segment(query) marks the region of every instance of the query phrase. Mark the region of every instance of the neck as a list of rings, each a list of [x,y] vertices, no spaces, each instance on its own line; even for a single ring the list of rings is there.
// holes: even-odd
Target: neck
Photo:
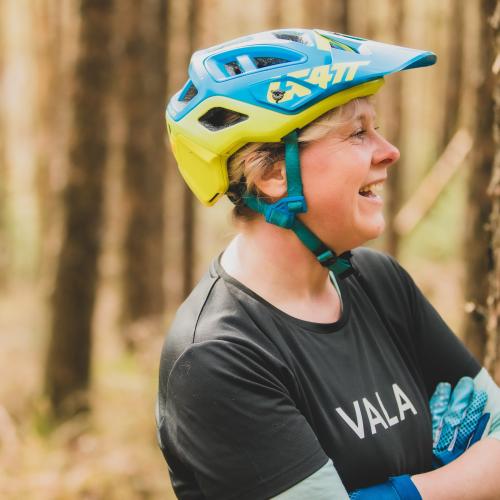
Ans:
[[[331,294],[332,290],[328,269],[322,266],[292,231],[269,224],[259,219],[242,225],[240,231],[227,248],[222,258],[222,264],[228,273],[265,297],[269,295],[279,297],[281,301],[290,299],[301,300],[313,300],[317,297],[324,297],[325,293]]]

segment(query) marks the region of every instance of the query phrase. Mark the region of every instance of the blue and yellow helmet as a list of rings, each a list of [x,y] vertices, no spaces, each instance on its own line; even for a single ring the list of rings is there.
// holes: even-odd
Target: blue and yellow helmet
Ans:
[[[279,142],[292,131],[302,128],[326,112],[355,98],[375,94],[381,86],[385,75],[407,69],[431,65],[436,61],[436,56],[431,52],[402,47],[316,29],[284,29],[264,32],[247,36],[194,53],[189,66],[189,79],[182,89],[171,98],[166,113],[168,131],[173,152],[183,177],[198,199],[206,205],[213,205],[229,188],[227,158],[249,142]]]

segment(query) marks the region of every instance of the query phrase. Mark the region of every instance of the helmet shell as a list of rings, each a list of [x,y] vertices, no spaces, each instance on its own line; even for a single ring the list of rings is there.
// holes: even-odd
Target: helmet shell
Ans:
[[[229,188],[227,168],[227,159],[248,142],[277,142],[292,131],[303,127],[326,112],[355,98],[375,94],[381,86],[385,75],[406,69],[430,65],[436,61],[436,56],[431,52],[412,49],[320,30],[289,29],[264,32],[244,37],[194,53],[189,66],[189,79],[185,86],[170,99],[166,114],[168,131],[172,149],[182,175],[193,192],[204,204],[213,205]]]

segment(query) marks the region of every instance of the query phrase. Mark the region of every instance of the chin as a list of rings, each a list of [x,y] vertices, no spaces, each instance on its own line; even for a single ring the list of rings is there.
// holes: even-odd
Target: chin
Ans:
[[[356,246],[359,246],[368,241],[373,240],[379,237],[384,232],[385,226],[385,221],[383,217],[381,217],[373,221],[369,224],[363,225],[359,232],[360,238],[361,242]]]
[[[371,240],[378,238],[383,232],[385,228],[385,221],[382,213],[368,217],[352,218],[350,223],[339,224],[328,228],[322,228],[318,231],[315,227],[309,227],[328,247],[333,249],[339,254],[360,246]],[[303,221],[306,225],[308,221]]]

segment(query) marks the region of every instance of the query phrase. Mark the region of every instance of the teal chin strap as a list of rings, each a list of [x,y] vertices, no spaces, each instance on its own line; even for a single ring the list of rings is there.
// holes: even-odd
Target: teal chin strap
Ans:
[[[294,231],[300,240],[316,257],[319,263],[334,273],[335,277],[341,279],[346,277],[354,272],[350,259],[352,253],[346,252],[337,257],[335,252],[329,248],[295,216],[308,210],[303,194],[300,170],[300,161],[297,132],[293,131],[282,139],[285,144],[285,160],[288,195],[272,204],[266,203],[254,195],[248,192],[243,195],[243,199],[246,205],[253,210],[264,215],[267,222]]]

